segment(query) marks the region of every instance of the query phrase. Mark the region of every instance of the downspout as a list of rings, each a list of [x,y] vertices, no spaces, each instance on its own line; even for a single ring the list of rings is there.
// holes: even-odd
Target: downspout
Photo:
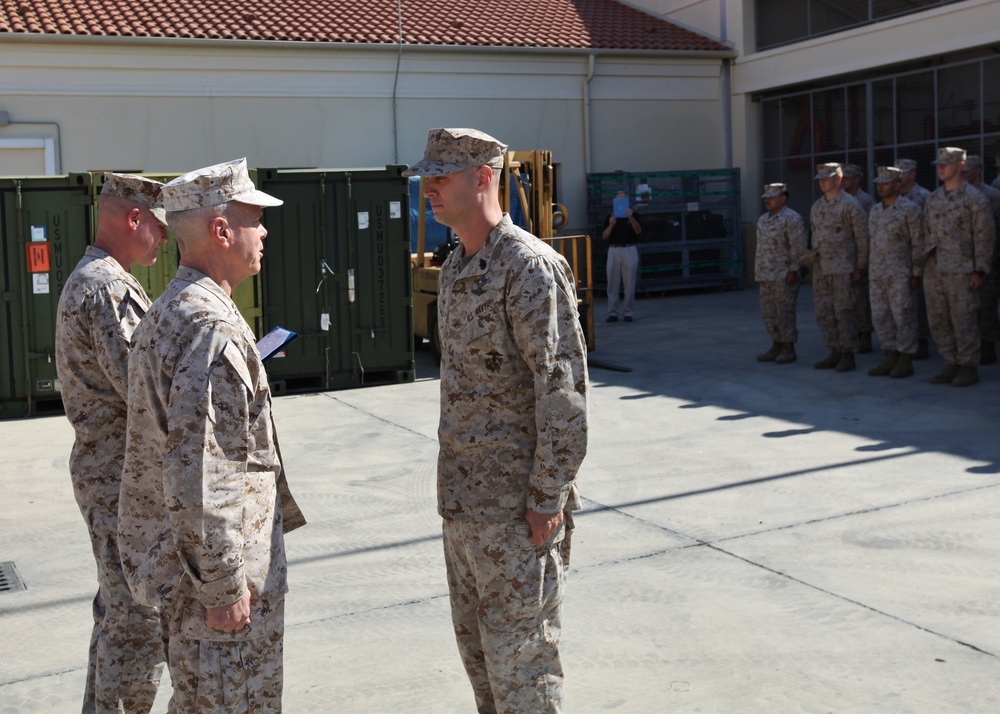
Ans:
[[[584,154],[585,174],[591,174],[591,154],[592,150],[591,135],[590,98],[590,84],[594,77],[595,71],[595,60],[596,56],[594,53],[588,54],[588,72],[583,84],[583,126]]]
[[[723,57],[721,69],[722,110],[723,120],[723,168],[729,169],[733,167],[733,134],[732,111],[731,82],[731,60]],[[720,44],[728,44],[728,25],[727,6],[728,0],[720,0]]]
[[[403,45],[402,16],[402,0],[397,0],[398,32],[398,44],[397,61],[395,71],[392,98],[392,112],[394,147],[394,163],[399,164],[398,153],[398,121],[397,98],[397,91]]]

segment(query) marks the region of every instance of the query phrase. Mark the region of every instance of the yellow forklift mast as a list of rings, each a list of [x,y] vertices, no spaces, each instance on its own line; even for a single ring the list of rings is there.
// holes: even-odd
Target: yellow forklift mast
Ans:
[[[560,236],[555,234],[568,223],[568,213],[565,207],[554,202],[555,169],[550,151],[543,150],[508,151],[505,158],[505,167],[500,179],[500,202],[504,211],[510,213],[515,194],[524,217],[526,230],[549,244],[567,260],[575,277],[579,311],[588,349],[595,349],[593,314],[593,298],[590,236],[584,235]],[[412,257],[413,279],[413,319],[415,338],[419,340],[427,339],[434,354],[439,357],[440,351],[437,330],[437,287],[440,263],[434,265],[433,254],[426,252],[426,222],[424,208],[418,221],[417,251]],[[421,178],[420,193],[422,203],[425,178]]]

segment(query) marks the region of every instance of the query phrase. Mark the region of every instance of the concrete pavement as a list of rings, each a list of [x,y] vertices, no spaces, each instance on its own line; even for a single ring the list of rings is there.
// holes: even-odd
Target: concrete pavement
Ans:
[[[818,372],[810,364],[824,356],[806,289],[799,304],[799,362],[786,366],[756,363],[753,356],[770,344],[759,320],[756,291],[678,294],[638,300],[635,323],[605,324],[599,302],[596,360],[630,367],[631,373],[591,368],[591,449],[579,476],[586,509],[579,516],[563,621],[569,712],[838,713],[975,713],[1000,711],[1000,366],[981,368],[982,383],[967,389],[929,385],[926,379],[943,366],[939,357],[916,363],[917,376],[899,381],[865,375],[882,355],[861,355],[855,373]],[[471,713],[474,703],[452,639],[434,493],[438,383],[429,354],[419,351],[416,383],[276,398],[276,416],[291,485],[311,524],[287,537],[291,584],[287,608],[285,707],[286,712]],[[73,433],[63,416],[2,422],[4,507],[0,509],[0,562],[13,562],[28,589],[0,594],[0,713],[79,711],[95,581],[89,543],[69,486],[67,463]],[[170,687],[164,682],[154,711],[165,712]]]

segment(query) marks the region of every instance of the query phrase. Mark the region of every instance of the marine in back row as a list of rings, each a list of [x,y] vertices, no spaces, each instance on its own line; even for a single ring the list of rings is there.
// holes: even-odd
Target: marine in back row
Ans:
[[[811,248],[807,243],[805,221],[787,205],[789,190],[782,183],[766,184],[762,197],[767,211],[758,220],[755,277],[759,283],[762,317],[773,345],[757,357],[758,361],[785,364],[796,361],[796,307],[802,268],[811,268],[817,324],[830,353],[813,367],[846,372],[856,368],[855,354],[872,351],[871,332],[875,331],[886,358],[867,372],[872,376],[908,377],[914,374],[913,361],[927,357],[928,331],[945,362],[944,370],[930,378],[931,383],[969,386],[979,382],[979,365],[996,363],[996,342],[1000,335],[997,300],[999,259],[995,235],[1000,221],[1000,191],[982,182],[980,159],[956,147],[942,147],[935,162],[941,185],[932,193],[915,183],[916,162],[899,158],[894,166],[880,166],[875,181],[879,200],[869,204],[857,186],[862,171],[857,166],[834,163],[819,164],[816,175],[822,195],[810,210]]]

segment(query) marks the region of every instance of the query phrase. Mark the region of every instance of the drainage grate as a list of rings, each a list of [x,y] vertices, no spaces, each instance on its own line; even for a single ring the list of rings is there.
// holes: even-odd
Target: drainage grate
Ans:
[[[26,590],[26,586],[21,579],[14,562],[9,561],[7,562],[0,562],[0,593],[16,591]]]

